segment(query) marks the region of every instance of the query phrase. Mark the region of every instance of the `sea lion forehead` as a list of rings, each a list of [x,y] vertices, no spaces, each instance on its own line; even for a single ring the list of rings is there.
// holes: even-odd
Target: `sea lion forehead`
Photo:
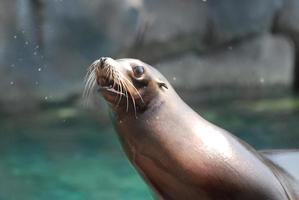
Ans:
[[[141,66],[146,67],[144,66],[148,67],[149,65],[145,63],[140,60],[131,58],[124,58],[120,59],[115,60],[118,61],[120,64],[125,65],[129,65],[130,67]]]
[[[159,80],[158,79],[165,81],[163,82],[167,82],[166,78],[154,67],[138,59],[128,58],[121,58],[116,60],[119,64],[128,70],[131,70],[133,67],[140,66],[144,67],[149,73],[147,74],[151,76],[147,76],[150,77],[154,78],[155,76],[155,80]]]

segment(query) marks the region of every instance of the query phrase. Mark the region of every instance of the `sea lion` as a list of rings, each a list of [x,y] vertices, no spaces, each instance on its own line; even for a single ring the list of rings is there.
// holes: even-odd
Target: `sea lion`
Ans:
[[[260,153],[247,144],[226,131],[205,120],[189,107],[178,95],[163,75],[151,66],[139,60],[133,59],[121,59],[115,60],[111,58],[105,57],[94,62],[88,71],[86,85],[86,95],[90,93],[91,89],[97,86],[100,92],[109,104],[113,114],[115,124],[120,140],[127,155],[132,164],[161,199],[174,200],[194,200],[198,199],[207,200],[299,200],[298,178],[287,172],[281,161],[275,161],[275,155],[268,152]],[[295,156],[299,159],[299,150],[294,150]]]

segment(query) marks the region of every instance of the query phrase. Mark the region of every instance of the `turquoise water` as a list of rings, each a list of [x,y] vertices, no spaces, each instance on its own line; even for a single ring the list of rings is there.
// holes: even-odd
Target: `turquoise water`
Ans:
[[[119,144],[115,133],[110,124],[103,126],[97,118],[73,106],[55,106],[34,114],[20,116],[16,117],[2,116],[0,120],[1,131],[0,136],[0,200],[35,200],[39,199],[50,200],[134,200],[143,200],[152,199],[151,195],[146,186],[128,162]],[[299,148],[299,131],[298,127],[299,111],[299,98],[286,95],[277,98],[253,100],[245,100],[231,99],[203,102],[193,107],[206,118],[220,126],[227,129],[257,148]]]
[[[43,199],[46,200],[60,200],[112,199],[151,199],[150,194],[145,185],[137,175],[125,157],[121,149],[116,136],[111,127],[102,127],[94,120],[80,116],[68,117],[68,119],[58,117],[57,114],[49,113],[57,111],[50,110],[25,119],[1,119],[1,133],[0,150],[1,154],[0,173],[0,199],[35,200]]]

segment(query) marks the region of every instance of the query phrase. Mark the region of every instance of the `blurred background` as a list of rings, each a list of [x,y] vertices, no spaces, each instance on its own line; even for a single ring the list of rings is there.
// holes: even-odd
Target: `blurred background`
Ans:
[[[168,79],[187,103],[207,119],[230,131],[258,149],[281,148],[299,148],[299,131],[298,127],[299,111],[299,59],[299,1],[295,0],[200,0],[72,0],[5,0],[0,2],[0,182],[0,199],[7,200],[67,199],[74,200],[113,200],[152,199],[150,192],[125,157],[109,118],[109,111],[104,101],[99,96],[94,95],[87,106],[82,106],[82,95],[86,70],[92,62],[102,56],[107,56],[115,58],[128,57],[138,58],[158,68]]]

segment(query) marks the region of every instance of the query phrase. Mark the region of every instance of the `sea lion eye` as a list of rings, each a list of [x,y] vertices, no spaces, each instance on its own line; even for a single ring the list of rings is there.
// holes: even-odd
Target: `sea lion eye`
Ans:
[[[144,67],[140,66],[137,66],[133,68],[134,75],[137,77],[141,77],[144,73],[145,69],[144,71]]]

